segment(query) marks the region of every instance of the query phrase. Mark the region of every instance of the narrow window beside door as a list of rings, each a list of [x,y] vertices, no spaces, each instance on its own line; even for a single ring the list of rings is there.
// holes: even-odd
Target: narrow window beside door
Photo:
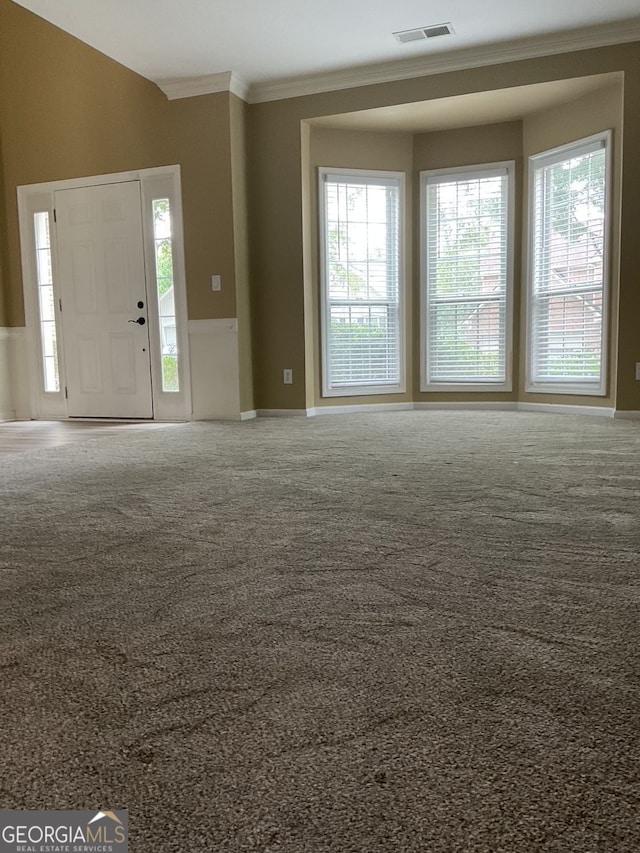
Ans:
[[[34,224],[38,289],[44,389],[48,392],[59,392],[60,388],[55,313],[49,221],[49,213],[44,211],[34,213]]]
[[[174,285],[170,203],[168,198],[153,200],[153,220],[156,276],[162,368],[162,390],[166,392],[179,392],[178,353]]]

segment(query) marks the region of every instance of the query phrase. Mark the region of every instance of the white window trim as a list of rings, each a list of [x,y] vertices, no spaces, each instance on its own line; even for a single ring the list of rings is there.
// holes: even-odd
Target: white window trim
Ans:
[[[492,391],[511,392],[513,387],[513,308],[514,274],[515,210],[515,160],[510,160],[469,166],[420,171],[420,371],[420,391],[425,392],[477,392],[484,393]],[[428,294],[427,267],[427,241],[426,222],[427,214],[426,195],[427,183],[430,178],[463,175],[489,177],[493,174],[503,174],[505,169],[507,174],[507,270],[505,316],[505,381],[487,382],[430,382],[428,368],[428,329],[427,316]]]
[[[526,358],[525,391],[529,393],[561,394],[580,396],[606,396],[609,356],[609,322],[610,276],[612,174],[612,131],[608,130],[528,157],[528,194],[527,213],[528,219],[526,277],[527,287],[525,332],[526,336]],[[569,383],[563,380],[556,382],[535,382],[532,376],[533,359],[531,322],[534,315],[533,271],[535,181],[535,165],[543,161],[548,165],[561,162],[573,154],[577,157],[597,143],[604,143],[605,157],[605,187],[602,316],[602,343],[599,383]]]
[[[405,302],[406,280],[405,247],[406,243],[405,224],[405,172],[350,169],[346,168],[318,167],[318,195],[320,262],[321,369],[322,373],[322,397],[346,397],[404,393],[406,389],[406,311]],[[399,379],[396,384],[350,386],[336,389],[329,386],[328,339],[327,284],[326,280],[327,262],[325,193],[324,188],[325,180],[328,175],[351,177],[354,182],[383,184],[390,179],[398,181],[399,189],[398,218],[399,241],[398,262]]]
[[[57,247],[53,229],[54,217],[54,195],[55,191],[138,180],[141,186],[145,263],[149,296],[156,293],[152,214],[150,204],[153,198],[169,197],[176,238],[173,243],[174,283],[176,304],[178,344],[180,355],[180,392],[162,392],[156,298],[149,299],[149,315],[153,401],[153,419],[158,420],[189,420],[192,416],[191,389],[187,324],[186,280],[185,274],[180,169],[179,164],[127,172],[19,186],[17,190],[28,359],[30,414],[32,418],[68,418],[68,411],[64,391],[66,383],[64,357],[64,341],[60,326],[57,263]],[[47,211],[51,220],[52,266],[58,348],[60,392],[45,392],[41,365],[41,340],[33,225],[33,213]]]

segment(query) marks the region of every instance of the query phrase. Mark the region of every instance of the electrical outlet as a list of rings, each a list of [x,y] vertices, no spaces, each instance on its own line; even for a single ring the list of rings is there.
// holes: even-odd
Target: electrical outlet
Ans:
[[[283,384],[288,385],[293,384],[293,369],[283,369]]]
[[[221,275],[211,275],[211,287],[212,291],[217,292],[221,291]]]
[[[636,362],[635,367],[635,379],[639,381],[640,381],[640,362]]]

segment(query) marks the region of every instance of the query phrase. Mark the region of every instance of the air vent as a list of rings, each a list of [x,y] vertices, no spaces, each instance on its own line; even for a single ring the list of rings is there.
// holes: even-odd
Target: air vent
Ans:
[[[394,35],[399,42],[406,43],[427,39],[424,30],[420,29],[416,29],[414,30],[410,30],[394,33]]]
[[[399,42],[404,44],[412,42],[424,40],[436,37],[453,34],[455,32],[450,22],[441,24],[434,25],[392,33]]]
[[[426,38],[431,38],[453,34],[454,32],[452,25],[449,23],[435,25],[423,28]]]

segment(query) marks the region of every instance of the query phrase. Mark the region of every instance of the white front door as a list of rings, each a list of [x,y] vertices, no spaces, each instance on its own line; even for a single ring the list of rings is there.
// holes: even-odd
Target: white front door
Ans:
[[[140,189],[139,180],[126,182],[55,191],[56,232],[65,373],[70,417],[153,418],[149,337]]]

